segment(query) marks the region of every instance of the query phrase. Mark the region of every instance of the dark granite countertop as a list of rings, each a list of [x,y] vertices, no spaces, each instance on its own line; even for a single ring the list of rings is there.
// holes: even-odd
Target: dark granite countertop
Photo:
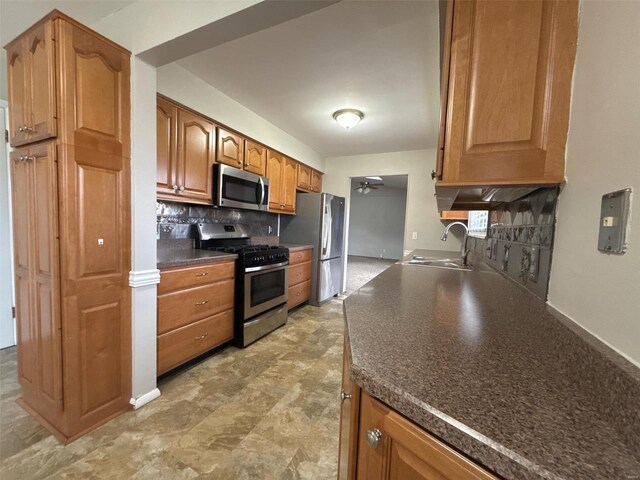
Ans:
[[[480,262],[471,272],[411,265],[394,265],[345,300],[344,309],[352,362],[351,377],[356,384],[467,456],[504,478],[523,479],[640,479],[640,378],[637,368],[628,362],[619,368],[621,357],[604,355],[551,312],[545,303]],[[450,257],[453,253],[418,250],[415,254],[436,258]]]
[[[157,267],[158,269],[208,264],[233,261],[237,258],[237,254],[231,254],[222,252],[193,249],[184,249],[158,248],[157,255]]]
[[[291,251],[295,251],[307,249],[312,249],[313,245],[294,244],[288,243],[280,243],[279,245],[287,248]]]

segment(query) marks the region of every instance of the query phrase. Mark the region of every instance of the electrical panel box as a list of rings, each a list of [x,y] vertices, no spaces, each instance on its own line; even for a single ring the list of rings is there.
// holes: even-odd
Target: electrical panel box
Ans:
[[[598,246],[598,250],[608,253],[622,254],[626,251],[628,239],[629,218],[632,188],[625,189],[603,195],[601,206]]]

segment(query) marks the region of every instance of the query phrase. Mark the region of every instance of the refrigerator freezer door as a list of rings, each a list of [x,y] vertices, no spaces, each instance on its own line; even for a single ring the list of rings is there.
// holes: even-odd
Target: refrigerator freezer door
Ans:
[[[342,258],[335,258],[330,260],[320,261],[318,267],[319,271],[318,278],[319,282],[317,296],[317,302],[321,303],[329,299],[340,292],[342,275]]]
[[[343,252],[344,228],[344,216],[345,198],[335,196],[328,194],[322,194],[321,209],[321,242],[319,256],[320,260],[324,260],[341,257]]]

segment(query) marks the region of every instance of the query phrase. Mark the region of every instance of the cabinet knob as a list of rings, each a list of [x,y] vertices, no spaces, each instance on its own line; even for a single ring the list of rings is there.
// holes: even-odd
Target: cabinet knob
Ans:
[[[383,436],[381,431],[376,428],[374,428],[367,431],[366,434],[367,443],[368,443],[370,447],[375,448],[373,449],[377,448]]]
[[[431,179],[434,180],[436,179],[437,175],[435,170],[432,170],[431,175]]]
[[[179,189],[182,193],[185,189],[184,186],[180,186]]]
[[[205,300],[201,301],[195,303],[196,306],[203,305],[207,304],[209,302],[208,300]]]
[[[26,132],[32,132],[33,130],[34,129],[26,125],[23,126],[23,131]]]
[[[23,126],[19,126],[17,132],[21,133],[24,132],[24,128]]]
[[[208,272],[201,272],[203,273],[199,273],[194,276],[198,277],[203,277],[208,275]]]
[[[347,393],[343,390],[341,390],[340,394],[340,398],[342,402],[343,402],[352,398],[352,394],[348,393]]]
[[[206,333],[200,336],[195,337],[196,340],[201,340],[205,339],[208,335],[208,333]]]
[[[178,185],[174,184],[173,186],[172,184],[172,190],[173,188],[174,192],[177,192],[179,188]]]

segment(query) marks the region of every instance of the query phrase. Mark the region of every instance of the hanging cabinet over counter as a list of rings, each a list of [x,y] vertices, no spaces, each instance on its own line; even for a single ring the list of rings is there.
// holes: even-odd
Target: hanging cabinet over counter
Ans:
[[[213,120],[158,94],[157,99],[157,199],[194,204],[213,205],[213,187],[212,168],[214,161],[270,178],[270,211],[277,213],[295,214],[295,189],[306,192],[320,192],[322,187],[322,173],[300,162],[273,151],[271,175],[268,166],[268,147],[218,124]],[[16,65],[22,65],[17,60],[23,57],[16,57]]]
[[[20,404],[61,441],[69,442],[130,408],[131,391],[130,250],[130,52],[55,10],[5,47],[7,51],[10,109],[11,169],[14,225],[18,376],[22,389]]]
[[[483,208],[514,199],[542,186],[558,185],[564,182],[565,154],[568,126],[572,77],[577,39],[578,0],[543,0],[522,2],[449,0],[444,25],[442,67],[442,106],[438,158],[432,177],[436,180],[436,191],[439,210]]]

